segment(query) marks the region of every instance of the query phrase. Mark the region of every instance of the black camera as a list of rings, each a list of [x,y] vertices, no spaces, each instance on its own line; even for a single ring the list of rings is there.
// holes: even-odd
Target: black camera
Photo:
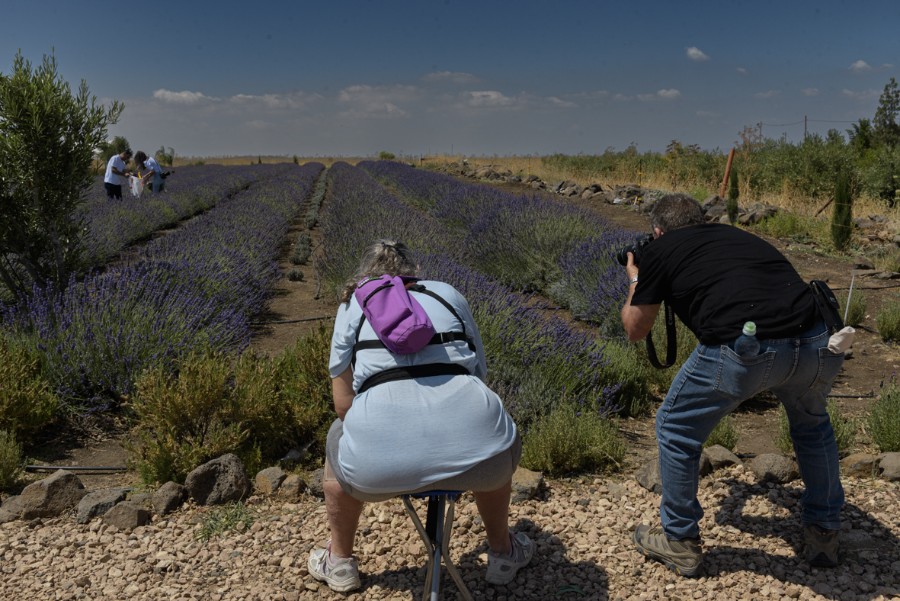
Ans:
[[[626,266],[628,261],[627,253],[631,252],[634,257],[634,264],[638,265],[639,263],[642,249],[654,240],[653,234],[645,234],[637,237],[634,243],[619,250],[616,255],[616,259],[621,266]]]

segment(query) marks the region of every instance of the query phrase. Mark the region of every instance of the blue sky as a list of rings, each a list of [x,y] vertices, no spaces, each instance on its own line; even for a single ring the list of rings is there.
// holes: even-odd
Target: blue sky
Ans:
[[[393,1],[125,2],[4,0],[0,15],[0,72],[8,73],[18,49],[34,63],[54,51],[63,77],[75,86],[83,78],[100,101],[122,100],[127,108],[109,135],[124,135],[135,149],[175,148],[177,155],[206,156],[273,154],[308,156],[365,156],[387,150],[401,155],[598,153],[635,144],[639,151],[662,151],[671,140],[727,152],[744,127],[762,123],[763,136],[802,140],[805,117],[809,133],[845,130],[860,118],[872,118],[882,90],[891,77],[900,78],[900,4],[897,0],[609,1]]]

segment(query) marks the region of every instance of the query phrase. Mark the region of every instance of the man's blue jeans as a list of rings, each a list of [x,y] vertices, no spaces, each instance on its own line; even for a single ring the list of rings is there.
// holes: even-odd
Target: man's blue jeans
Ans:
[[[663,528],[668,538],[675,540],[699,537],[699,521],[703,514],[697,495],[702,445],[718,422],[742,402],[763,391],[771,391],[785,407],[798,464],[806,488],[801,501],[803,522],[834,530],[840,527],[840,511],[844,501],[843,489],[840,482],[837,446],[826,407],[828,392],[843,363],[843,354],[835,354],[827,349],[828,333],[823,323],[795,338],[761,341],[760,355],[743,359],[727,345],[715,346],[698,345],[677,374],[664,401],[657,412],[656,422],[662,490],[660,513]]]

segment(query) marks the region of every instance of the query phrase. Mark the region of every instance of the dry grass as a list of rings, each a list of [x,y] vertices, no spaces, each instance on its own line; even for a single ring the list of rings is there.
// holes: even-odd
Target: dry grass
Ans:
[[[579,175],[570,170],[555,168],[544,163],[539,156],[495,156],[491,157],[465,157],[470,167],[488,167],[498,170],[506,169],[523,176],[534,175],[545,181],[573,180],[582,185],[597,183],[608,186],[612,186],[638,183],[643,186],[663,190],[669,189],[670,183],[665,175],[644,174],[640,183],[627,174],[617,174],[610,178]],[[831,216],[831,204],[823,209],[827,201],[813,199],[785,186],[779,193],[758,195],[747,189],[741,189],[741,201],[743,205],[759,202],[774,206],[802,217],[815,218],[827,223]],[[884,228],[892,232],[900,232],[900,204],[890,208],[879,198],[861,197],[854,200],[854,215],[858,217],[876,215],[883,215],[887,220]],[[463,161],[463,156],[440,155],[427,157],[427,163],[444,164]],[[707,182],[683,183],[679,191],[711,188]]]

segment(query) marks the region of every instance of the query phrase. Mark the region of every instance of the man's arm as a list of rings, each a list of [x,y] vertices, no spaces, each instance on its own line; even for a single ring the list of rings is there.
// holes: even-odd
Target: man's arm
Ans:
[[[628,295],[621,312],[621,319],[628,339],[633,342],[644,338],[651,330],[660,308],[660,304],[648,305],[632,305],[631,301],[637,286],[639,269],[633,262],[633,253],[627,253],[628,260],[626,271],[629,281]]]

